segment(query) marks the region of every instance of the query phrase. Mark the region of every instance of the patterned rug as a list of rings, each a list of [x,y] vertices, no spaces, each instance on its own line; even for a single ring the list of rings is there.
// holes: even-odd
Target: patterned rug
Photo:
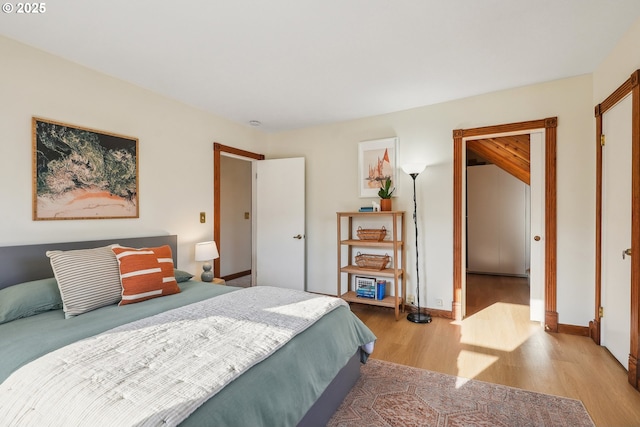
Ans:
[[[328,423],[330,427],[396,427],[431,426],[444,427],[475,426],[564,426],[569,427],[594,426],[581,401],[533,392],[475,380],[471,380],[377,360],[371,359],[361,369],[362,375],[343,403]]]

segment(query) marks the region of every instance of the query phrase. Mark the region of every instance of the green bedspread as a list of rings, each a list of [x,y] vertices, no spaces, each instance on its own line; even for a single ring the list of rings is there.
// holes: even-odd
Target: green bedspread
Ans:
[[[203,405],[180,425],[187,426],[295,426],[359,346],[376,340],[374,334],[345,307],[340,307],[327,315],[267,359],[252,368]],[[213,285],[195,281],[181,283],[182,293],[131,305],[105,307],[71,319],[65,319],[62,310],[52,311],[0,325],[0,382],[4,380],[13,370],[46,353],[80,339],[97,334],[123,324],[186,304],[216,296],[239,288]]]

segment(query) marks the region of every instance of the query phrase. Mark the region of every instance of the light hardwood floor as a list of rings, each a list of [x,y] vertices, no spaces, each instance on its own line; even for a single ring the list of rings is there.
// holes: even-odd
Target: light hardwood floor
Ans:
[[[590,338],[545,332],[540,324],[529,321],[528,292],[526,280],[470,275],[467,282],[467,317],[461,322],[434,317],[431,324],[414,324],[403,318],[395,322],[393,311],[359,304],[352,304],[352,311],[370,327],[377,337],[373,358],[468,378],[581,400],[597,426],[640,426],[640,393],[628,384],[626,371],[604,347],[597,346]]]

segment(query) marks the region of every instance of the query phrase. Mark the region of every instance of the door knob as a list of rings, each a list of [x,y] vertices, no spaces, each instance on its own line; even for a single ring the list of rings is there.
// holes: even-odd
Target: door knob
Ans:
[[[535,237],[534,235],[534,240],[536,241],[540,241],[541,239],[541,237],[537,235]]]
[[[622,251],[622,259],[624,260],[626,256],[630,256],[632,255],[632,251],[631,248],[629,248],[627,249]]]
[[[298,234],[292,237],[295,239],[300,239],[298,240],[302,239],[302,235]]]

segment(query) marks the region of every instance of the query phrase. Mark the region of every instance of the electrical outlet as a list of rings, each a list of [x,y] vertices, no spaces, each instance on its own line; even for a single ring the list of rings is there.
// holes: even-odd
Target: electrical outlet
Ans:
[[[414,304],[415,300],[414,295],[407,295],[407,299],[406,297],[407,303],[412,304]]]
[[[443,300],[441,299],[436,299],[436,305],[439,307],[443,307]]]

